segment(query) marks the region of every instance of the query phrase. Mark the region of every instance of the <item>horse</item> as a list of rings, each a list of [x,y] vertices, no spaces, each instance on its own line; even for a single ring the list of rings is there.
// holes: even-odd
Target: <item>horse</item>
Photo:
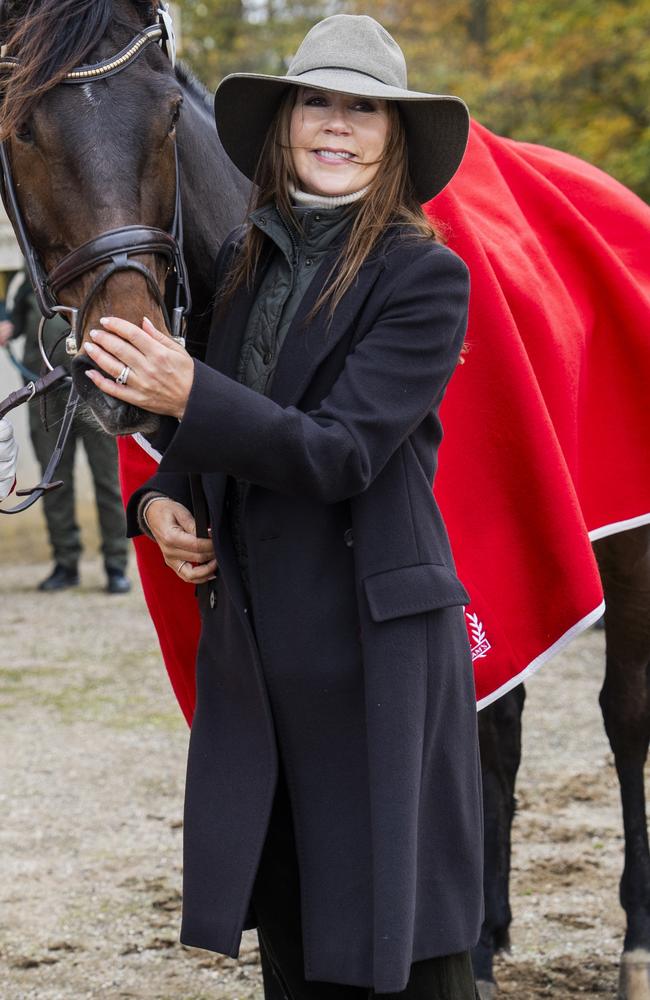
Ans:
[[[5,75],[4,130],[11,171],[18,180],[17,194],[28,237],[49,277],[65,257],[109,230],[134,225],[170,230],[174,214],[176,183],[180,185],[185,255],[193,304],[190,339],[205,340],[214,290],[211,270],[222,239],[244,216],[250,185],[231,165],[217,137],[211,106],[206,92],[184,67],[174,67],[158,45],[148,43],[122,70],[96,80],[91,76],[77,86],[55,86],[82,63],[110,61],[157,21],[157,4],[142,0],[45,0],[37,6],[20,0],[7,0],[0,8],[2,39],[12,39],[22,54],[20,66]],[[98,285],[96,268],[85,270],[61,287],[60,300],[64,305],[85,304],[78,348],[102,315],[118,312],[139,322],[147,311],[155,324],[164,329],[163,302],[168,259],[155,251],[137,256],[137,267],[116,270]],[[104,429],[114,435],[155,430],[157,418],[116,402],[97,391],[83,374],[90,361],[80,349],[72,361],[72,378],[77,391]],[[178,174],[176,179],[175,146],[178,150]],[[146,269],[160,291],[156,294]]]
[[[215,256],[225,234],[243,219],[250,186],[227,160],[215,131],[210,99],[199,83],[155,44],[143,43],[135,58],[95,80],[91,77],[76,86],[62,86],[65,76],[80,67],[108,65],[161,17],[156,4],[143,0],[9,0],[0,6],[0,37],[21,64],[3,84],[6,95],[0,125],[28,238],[49,274],[77,249],[116,227],[144,226],[167,231],[173,225],[176,182],[180,187],[183,241],[193,307],[187,332],[190,342],[204,343],[210,319]],[[650,868],[643,789],[643,771],[650,730],[647,677],[650,648],[650,528],[641,526],[600,539],[595,545],[606,596],[607,667],[601,702],[621,784],[626,842],[621,901],[628,919],[621,973],[621,996],[629,1000],[650,998]],[[509,840],[514,804],[514,785],[519,762],[523,687],[518,687],[479,713],[485,806],[486,856],[486,919],[474,961],[483,997],[495,995],[492,961],[493,952],[507,945],[510,911],[508,902]],[[74,275],[60,291],[62,304],[79,307],[84,320],[76,334],[78,349],[101,315],[114,312],[138,323],[145,314],[161,329],[167,324],[164,305],[168,256],[141,251],[144,268],[117,269],[98,284],[95,267]],[[89,412],[110,434],[156,433],[157,418],[103,396],[83,374],[90,360],[79,349],[72,363],[73,381]]]

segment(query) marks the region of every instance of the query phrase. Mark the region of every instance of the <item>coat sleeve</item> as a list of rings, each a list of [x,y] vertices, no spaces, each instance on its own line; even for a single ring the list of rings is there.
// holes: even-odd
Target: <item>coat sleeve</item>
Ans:
[[[304,412],[292,406],[284,407],[197,361],[186,411],[162,460],[161,471],[222,472],[281,493],[306,495],[330,504],[365,491],[401,444],[439,402],[456,364],[466,331],[470,273],[462,260],[445,246],[433,245],[403,272],[391,274],[391,286],[378,320],[350,354],[340,375],[318,408]]]
[[[162,494],[186,507],[189,511],[193,511],[189,476],[185,474],[166,474],[158,470],[153,476],[132,493],[126,506],[127,537],[132,538],[143,533],[139,520],[138,513],[141,501],[148,493],[155,493]]]
[[[159,468],[154,475],[131,494],[126,506],[127,537],[135,537],[143,533],[138,516],[139,507],[145,495],[153,492],[162,494],[180,503],[193,513],[193,508],[189,475],[185,469],[170,473]],[[216,291],[220,288],[232,259],[232,255],[243,235],[244,227],[240,225],[227,236],[219,250],[215,262],[214,280]],[[156,448],[164,454],[172,435],[170,429],[177,422],[170,417],[162,417],[161,429],[154,443]]]

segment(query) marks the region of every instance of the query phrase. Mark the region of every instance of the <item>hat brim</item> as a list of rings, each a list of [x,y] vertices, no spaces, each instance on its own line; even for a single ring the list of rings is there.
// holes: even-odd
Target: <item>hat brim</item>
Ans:
[[[468,141],[470,117],[467,107],[460,97],[449,95],[434,95],[391,87],[365,74],[344,69],[322,68],[296,76],[278,77],[260,74],[239,73],[226,76],[215,93],[215,120],[219,136],[226,153],[245,176],[254,181],[260,155],[269,126],[283,96],[289,87],[306,87],[394,101],[399,104],[406,130],[410,172],[418,200],[426,202],[442,191],[460,166]]]

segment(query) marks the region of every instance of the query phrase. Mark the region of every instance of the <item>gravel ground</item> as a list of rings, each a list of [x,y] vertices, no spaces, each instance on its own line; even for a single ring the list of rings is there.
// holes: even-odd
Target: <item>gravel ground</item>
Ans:
[[[83,562],[81,588],[58,595],[36,595],[33,587],[49,568],[46,564],[8,565],[4,558],[0,589],[1,626],[0,689],[0,997],[4,1000],[80,1000],[84,998],[146,998],[150,1000],[260,1000],[261,992],[254,936],[247,935],[240,962],[178,945],[183,786],[187,731],[165,677],[152,628],[138,587],[127,597],[107,597],[98,561]],[[603,670],[603,633],[592,632],[575,640],[566,654],[547,665],[529,685],[525,721],[525,743],[514,835],[512,953],[499,961],[497,972],[503,996],[532,1000],[544,997],[614,998],[624,920],[617,901],[622,845],[616,780],[596,701]]]

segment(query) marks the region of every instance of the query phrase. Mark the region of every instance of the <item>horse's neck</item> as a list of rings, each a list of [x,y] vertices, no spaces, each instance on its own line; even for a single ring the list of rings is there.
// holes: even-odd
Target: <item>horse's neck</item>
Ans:
[[[226,155],[219,141],[213,119],[203,107],[199,96],[186,90],[185,102],[178,133],[183,209],[184,251],[188,270],[193,303],[190,325],[192,338],[201,339],[207,328],[211,304],[214,294],[214,266],[217,252],[227,233],[244,220],[248,196],[248,186]]]

